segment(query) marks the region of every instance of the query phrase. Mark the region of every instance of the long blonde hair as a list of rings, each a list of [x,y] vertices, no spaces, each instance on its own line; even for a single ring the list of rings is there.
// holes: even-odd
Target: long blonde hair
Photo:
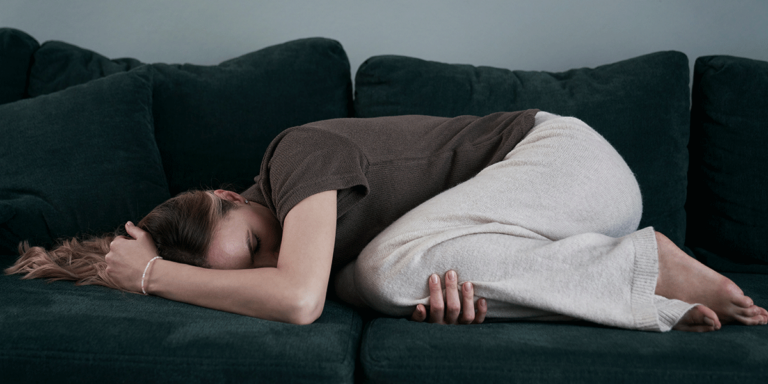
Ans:
[[[209,267],[205,256],[209,247],[216,224],[236,205],[232,202],[216,197],[212,199],[206,191],[189,191],[180,194],[160,204],[142,219],[137,226],[150,234],[157,247],[159,255],[168,260],[204,267]],[[74,280],[76,285],[99,285],[117,289],[121,289],[106,273],[105,255],[109,252],[111,243],[115,237],[126,233],[122,226],[113,233],[97,237],[62,239],[50,250],[35,246],[31,246],[25,241],[20,243],[18,247],[20,257],[12,266],[4,270],[5,274],[24,274],[22,279],[45,278],[50,281],[63,280]]]

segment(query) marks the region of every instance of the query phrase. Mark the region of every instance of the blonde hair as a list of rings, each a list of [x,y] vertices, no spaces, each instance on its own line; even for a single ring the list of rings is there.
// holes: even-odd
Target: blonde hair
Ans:
[[[104,257],[109,251],[109,245],[116,236],[108,235],[103,237],[83,240],[73,239],[65,240],[59,245],[48,251],[41,247],[31,247],[26,240],[18,245],[18,250],[20,257],[15,264],[4,270],[5,274],[25,274],[22,279],[46,278],[50,281],[63,280],[74,280],[76,285],[100,285],[116,289],[120,289],[106,273],[106,264]]]

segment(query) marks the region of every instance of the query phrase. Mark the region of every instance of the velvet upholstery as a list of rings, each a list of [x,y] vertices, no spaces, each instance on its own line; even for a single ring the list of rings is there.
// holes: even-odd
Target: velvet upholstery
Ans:
[[[283,129],[313,120],[349,116],[351,105],[351,78],[346,55],[338,42],[320,38],[300,40],[262,49],[214,66],[144,64],[134,59],[110,60],[94,52],[61,42],[46,42],[34,55],[30,84],[31,99],[0,107],[0,128],[9,140],[0,144],[0,149],[11,149],[10,155],[24,155],[0,170],[28,183],[22,187],[13,186],[14,203],[49,201],[39,196],[69,193],[71,199],[88,197],[73,207],[58,203],[40,208],[57,214],[63,208],[79,220],[107,217],[122,223],[129,219],[138,221],[144,213],[128,216],[99,204],[130,204],[147,211],[170,196],[166,179],[179,191],[223,183],[249,185],[258,171],[262,149]],[[304,382],[353,383],[362,324],[359,314],[345,305],[329,300],[320,319],[306,327],[246,317],[152,297],[141,296],[93,286],[77,287],[70,282],[22,281],[17,275],[0,277],[0,354],[0,382],[147,383]],[[7,247],[0,251],[0,266],[6,268],[16,259],[15,243],[24,237],[40,245],[53,237],[74,235],[73,231],[47,228],[56,223],[26,206],[10,206],[2,200],[0,216],[14,223],[20,218],[35,223],[11,228]],[[149,174],[163,184],[161,197],[152,191],[137,190]],[[74,221],[77,234],[114,230],[118,224],[109,224],[104,229]],[[76,163],[60,157],[62,147],[80,151]],[[71,134],[77,130],[95,130],[89,138]],[[112,152],[112,159],[89,156],[104,150]],[[47,147],[33,148],[31,138],[43,139]],[[13,159],[0,152],[2,161]],[[138,86],[129,79],[143,79]],[[49,175],[50,180],[35,179]]]
[[[23,99],[26,94],[27,78],[33,54],[39,47],[39,43],[34,38],[20,30],[9,28],[0,28],[0,104],[8,103]]]
[[[686,242],[700,258],[717,270],[768,273],[768,151],[768,62],[728,56],[708,56],[697,58],[695,65],[692,97],[689,183],[687,207],[689,225]]]
[[[359,315],[348,306],[327,300],[322,316],[311,325],[301,326],[263,320],[195,306],[156,297],[126,293],[98,286],[76,286],[70,282],[20,281],[18,275],[0,276],[0,351],[0,381],[10,383],[206,383],[352,383],[362,324]]]
[[[355,110],[359,117],[412,114],[423,114],[449,117],[466,114],[482,116],[497,111],[511,111],[535,108],[562,115],[578,117],[602,134],[620,153],[636,175],[643,194],[644,211],[640,227],[652,226],[682,247],[684,241],[686,216],[684,209],[688,160],[689,90],[689,70],[687,57],[683,53],[670,51],[650,54],[595,68],[580,68],[558,73],[530,71],[512,71],[505,69],[441,63],[400,56],[375,56],[363,62],[356,75]]]
[[[30,68],[30,77],[28,89],[28,94],[32,97],[58,92],[72,86],[81,84],[110,75],[126,71],[144,65],[144,64],[135,59],[128,58],[111,60],[97,53],[74,45],[59,41],[47,41],[34,53],[34,63]]]
[[[171,196],[187,190],[225,187],[239,192],[252,185],[267,146],[278,133],[287,128],[318,120],[347,117],[351,114],[351,77],[346,53],[337,41],[321,38],[307,38],[272,46],[231,59],[214,66],[157,63],[148,65],[155,72],[153,109],[156,139],[161,154]],[[135,59],[111,60],[92,51],[61,42],[45,42],[36,53],[30,76],[29,92],[32,97],[53,92],[100,77],[136,68],[141,64]]]
[[[130,294],[95,286],[76,287],[70,282],[22,281],[17,274],[0,278],[0,383],[143,383],[322,382],[335,383],[437,382],[444,383],[493,382],[630,382],[763,383],[768,381],[768,327],[729,326],[710,334],[669,333],[661,334],[607,328],[585,323],[488,323],[477,326],[441,326],[383,317],[328,300],[319,321],[304,327],[246,317],[149,296]],[[340,44],[328,39],[303,39],[267,48],[214,66],[145,64],[135,59],[109,59],[94,52],[61,42],[47,42],[40,48],[24,44],[9,52],[23,58],[33,54],[30,69],[13,71],[9,84],[29,84],[32,100],[0,106],[0,124],[19,128],[19,120],[44,121],[19,107],[38,99],[47,106],[62,95],[75,95],[84,82],[89,87],[151,74],[155,137],[172,192],[221,183],[249,183],[257,171],[263,148],[284,128],[311,120],[352,114],[349,67]],[[445,64],[392,56],[370,58],[357,73],[357,116],[421,113],[449,116],[538,107],[556,113],[576,115],[597,128],[619,149],[638,175],[646,200],[644,221],[680,241],[685,230],[680,219],[686,184],[688,128],[688,65],[684,54],[662,52],[592,69],[577,69],[561,73],[531,72]],[[760,274],[729,274],[759,306],[768,302],[768,280]],[[105,99],[120,105],[106,108],[117,117],[147,96],[145,83],[131,96],[121,91],[127,83],[117,83]],[[98,181],[83,179],[79,173],[68,182],[46,188],[45,194],[105,187]],[[53,167],[66,173],[52,150],[24,160],[18,170]],[[92,118],[91,108],[104,102],[96,99],[87,108],[60,110],[63,121]],[[37,136],[37,126],[19,132],[0,126],[4,138]],[[13,140],[11,145],[0,142],[0,150],[35,151],[27,141]],[[19,212],[0,202],[0,224]],[[0,268],[8,267],[16,255],[0,249]],[[16,189],[23,200],[39,199],[40,191]],[[146,127],[146,108],[135,111],[136,125]],[[695,240],[697,256],[715,248]],[[28,227],[35,236],[50,237],[45,227]],[[766,147],[758,140],[743,140],[749,150]],[[15,118],[2,120],[3,107],[14,108]],[[124,165],[102,164],[107,168],[135,167],[132,159],[125,159]],[[707,97],[717,98],[716,90],[731,91],[720,86],[707,89]],[[735,132],[762,137],[752,128]],[[98,198],[78,203],[84,211]],[[119,149],[136,148],[130,139]],[[146,173],[128,174],[124,178],[146,177]],[[738,164],[744,159],[733,157],[726,164]],[[60,140],[62,148],[79,144]],[[20,172],[0,165],[0,172]],[[92,148],[80,145],[84,154]],[[148,170],[157,174],[154,162]],[[757,272],[754,262],[747,270]]]
[[[599,326],[584,322],[563,323],[525,322],[491,323],[469,326],[450,326],[411,322],[405,319],[377,318],[365,326],[360,354],[365,378],[368,383],[467,383],[472,382],[495,383],[618,383],[721,383],[725,382],[764,383],[768,376],[768,326],[726,326],[716,332],[701,334],[684,332],[656,333],[625,330]],[[731,278],[757,303],[768,303],[768,278],[753,274],[729,274]]]
[[[57,238],[89,234],[97,235],[113,231],[130,219],[137,222],[153,208],[170,197],[153,131],[152,116],[152,77],[150,72],[143,70],[113,76],[48,95],[0,106],[0,183],[0,254],[13,254],[20,241],[28,240],[31,245],[50,246]]]

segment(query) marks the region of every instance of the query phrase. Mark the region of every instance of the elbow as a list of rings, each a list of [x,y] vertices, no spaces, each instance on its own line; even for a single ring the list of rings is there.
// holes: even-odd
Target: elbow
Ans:
[[[297,314],[293,316],[289,321],[289,323],[297,325],[308,325],[313,323],[320,316],[313,313],[303,313],[301,314]]]
[[[294,302],[287,320],[288,323],[299,325],[306,325],[311,324],[321,316],[324,306],[324,297],[320,298],[312,298],[304,296],[292,301]]]

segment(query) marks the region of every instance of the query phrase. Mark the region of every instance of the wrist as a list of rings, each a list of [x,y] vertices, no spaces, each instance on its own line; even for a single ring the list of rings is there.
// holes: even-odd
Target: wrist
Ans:
[[[158,261],[162,260],[162,257],[156,256],[149,260],[144,269],[141,280],[140,285],[143,294],[147,295],[153,292],[150,287],[150,282],[153,270],[156,269],[155,265]]]

